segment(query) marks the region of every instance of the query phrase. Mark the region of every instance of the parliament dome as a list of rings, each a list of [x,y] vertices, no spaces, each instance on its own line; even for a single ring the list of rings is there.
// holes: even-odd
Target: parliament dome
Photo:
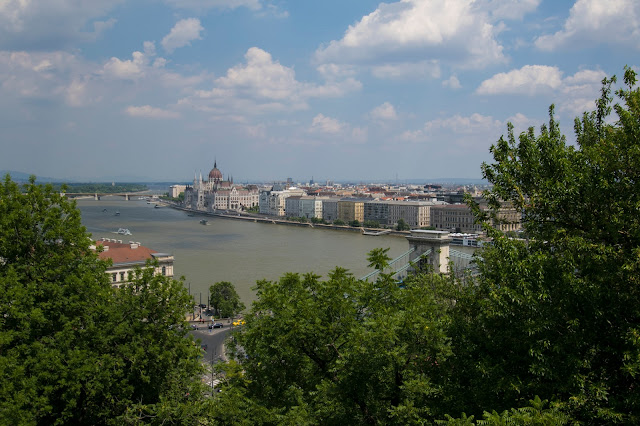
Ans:
[[[221,172],[217,167],[217,165],[214,161],[214,168],[210,171],[209,175],[209,179],[210,181],[212,180],[221,181],[223,178],[223,176]]]

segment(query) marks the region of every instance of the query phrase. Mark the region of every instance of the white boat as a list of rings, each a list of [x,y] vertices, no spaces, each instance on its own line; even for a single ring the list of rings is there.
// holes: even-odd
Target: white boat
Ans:
[[[117,232],[115,233],[122,235],[132,235],[129,229],[123,228],[119,228]]]

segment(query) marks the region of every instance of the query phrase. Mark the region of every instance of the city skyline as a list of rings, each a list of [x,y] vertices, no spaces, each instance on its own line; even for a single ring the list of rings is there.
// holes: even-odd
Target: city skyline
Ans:
[[[564,134],[573,141],[573,118],[594,107],[603,78],[622,74],[624,65],[636,68],[640,41],[640,3],[631,0],[562,2],[533,0],[422,0],[338,2],[297,2],[282,0],[125,0],[24,2],[10,1],[0,5],[0,158],[0,169],[78,181],[188,181],[196,173],[207,174],[215,160],[239,181],[279,181],[291,176],[297,180],[387,182],[456,178],[480,179],[482,161],[491,161],[490,148],[513,122],[516,134],[547,122],[549,105],[553,103]]]

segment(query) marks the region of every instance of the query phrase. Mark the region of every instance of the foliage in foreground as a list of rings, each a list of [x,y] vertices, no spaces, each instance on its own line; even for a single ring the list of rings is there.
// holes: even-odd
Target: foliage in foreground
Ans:
[[[496,219],[499,205],[507,201],[522,213],[527,242],[508,239],[488,226],[487,230],[494,239],[494,245],[484,252],[477,286],[470,288],[459,301],[451,331],[453,350],[451,392],[459,411],[478,411],[483,408],[502,410],[524,403],[535,395],[558,399],[575,420],[591,423],[637,423],[640,419],[640,390],[637,384],[640,362],[640,203],[640,92],[635,86],[635,73],[627,68],[624,79],[627,88],[616,92],[624,104],[612,106],[619,118],[613,124],[607,119],[611,109],[611,85],[615,80],[605,80],[596,111],[585,114],[574,122],[578,147],[567,146],[550,109],[550,123],[535,137],[533,129],[516,139],[510,126],[508,138],[500,140],[492,149],[496,163],[483,166],[484,176],[495,185],[487,196]]]
[[[126,420],[137,422],[144,412],[147,422],[154,422],[159,412],[167,416],[179,414],[162,408],[168,405],[174,407],[187,406],[200,395],[199,380],[194,380],[201,368],[197,357],[199,350],[184,334],[182,327],[190,300],[182,283],[160,276],[154,277],[150,270],[140,271],[134,287],[113,291],[105,271],[108,263],[99,260],[90,247],[91,242],[74,203],[67,200],[50,186],[35,185],[35,177],[22,189],[7,176],[0,186],[0,332],[0,418],[3,424],[120,424]]]

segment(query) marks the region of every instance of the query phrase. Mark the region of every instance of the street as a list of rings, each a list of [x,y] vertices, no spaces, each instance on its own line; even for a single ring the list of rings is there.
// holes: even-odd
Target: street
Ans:
[[[210,362],[213,356],[213,360],[224,359],[224,341],[228,334],[231,330],[232,326],[226,326],[222,328],[214,329],[208,329],[206,323],[203,324],[197,324],[199,328],[198,330],[190,330],[190,332],[194,337],[195,340],[199,339],[201,341],[200,345],[207,345],[206,354],[203,361]]]

